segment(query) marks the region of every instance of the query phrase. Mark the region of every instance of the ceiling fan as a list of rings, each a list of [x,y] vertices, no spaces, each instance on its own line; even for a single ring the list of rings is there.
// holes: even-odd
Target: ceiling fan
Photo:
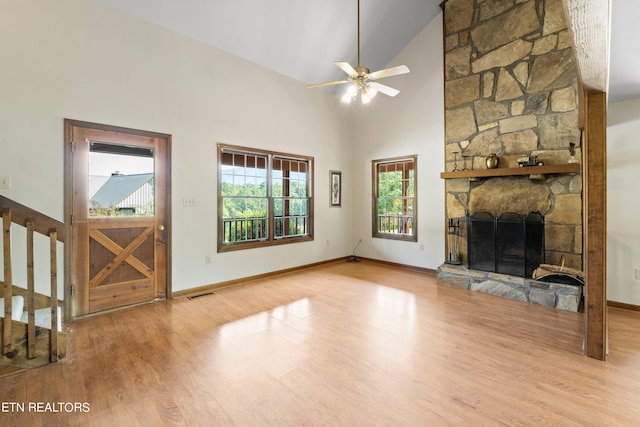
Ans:
[[[361,103],[366,104],[379,92],[391,97],[396,96],[399,92],[398,90],[377,82],[376,80],[383,78],[402,74],[409,73],[409,68],[405,65],[396,66],[373,72],[367,68],[360,65],[360,0],[357,1],[358,12],[358,17],[357,24],[358,36],[357,40],[358,46],[358,65],[354,68],[348,62],[340,61],[334,63],[348,75],[346,80],[333,81],[329,82],[308,85],[307,88],[313,88],[351,83],[341,101],[345,103],[349,103],[356,99],[359,91],[361,95]]]

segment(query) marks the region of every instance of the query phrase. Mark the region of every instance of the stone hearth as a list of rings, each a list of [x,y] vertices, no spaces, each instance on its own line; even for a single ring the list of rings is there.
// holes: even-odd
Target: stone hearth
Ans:
[[[458,266],[443,264],[438,268],[437,279],[438,283],[472,291],[476,291],[509,299],[552,307],[559,309],[576,312],[579,310],[583,290],[578,286],[555,283],[548,283],[525,278],[501,274],[471,270],[463,266]]]

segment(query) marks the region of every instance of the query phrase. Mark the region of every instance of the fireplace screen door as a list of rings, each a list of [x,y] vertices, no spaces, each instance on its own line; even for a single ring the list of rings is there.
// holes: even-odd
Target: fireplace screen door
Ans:
[[[504,213],[497,218],[488,213],[480,212],[467,217],[468,251],[469,269],[494,272],[522,277],[531,277],[534,269],[544,262],[544,218],[537,212],[533,212],[525,217],[515,213]]]

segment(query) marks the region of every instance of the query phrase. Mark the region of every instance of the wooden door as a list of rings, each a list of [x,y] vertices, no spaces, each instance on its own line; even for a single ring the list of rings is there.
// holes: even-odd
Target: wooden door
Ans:
[[[167,210],[168,188],[167,184],[170,136],[67,120],[65,124],[70,153],[67,157],[67,170],[71,199],[66,201],[71,214],[70,283],[71,317],[112,309],[166,297],[169,291],[168,276],[168,214]]]

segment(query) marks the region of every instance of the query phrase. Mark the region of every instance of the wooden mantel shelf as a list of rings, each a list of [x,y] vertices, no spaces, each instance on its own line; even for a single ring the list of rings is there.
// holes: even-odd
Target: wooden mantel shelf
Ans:
[[[476,178],[499,177],[509,176],[528,175],[553,174],[568,174],[580,172],[580,163],[566,163],[568,164],[534,166],[510,168],[483,169],[449,172],[441,172],[441,179],[467,178]]]

